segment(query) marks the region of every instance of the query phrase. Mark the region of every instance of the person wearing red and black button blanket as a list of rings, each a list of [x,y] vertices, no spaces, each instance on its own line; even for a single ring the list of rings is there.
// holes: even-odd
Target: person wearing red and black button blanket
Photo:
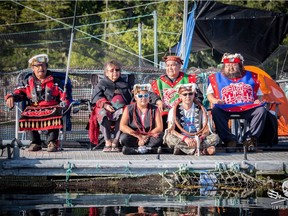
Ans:
[[[157,101],[156,103],[159,109],[162,113],[163,118],[164,130],[166,127],[166,121],[169,109],[170,109],[179,101],[177,91],[177,87],[181,84],[196,83],[197,78],[195,74],[189,74],[189,75],[185,73],[180,71],[182,66],[183,62],[180,57],[176,56],[167,56],[163,58],[166,65],[166,74],[162,75],[151,83],[153,92],[160,96],[161,100]]]
[[[228,123],[231,114],[239,114],[242,119],[246,119],[250,125],[249,129],[244,136],[244,144],[248,149],[248,151],[254,151],[257,144],[257,141],[264,127],[267,111],[265,107],[265,103],[261,101],[263,93],[261,92],[257,74],[243,69],[243,65],[244,59],[241,54],[233,54],[225,53],[222,58],[223,67],[220,72],[213,74],[209,76],[207,91],[207,97],[209,101],[213,106],[212,111],[212,117],[215,124],[217,133],[226,146],[226,152],[232,152],[236,151],[237,140],[234,134],[232,134],[229,128]]]
[[[47,151],[53,152],[58,150],[58,143],[59,129],[62,128],[62,112],[63,108],[68,107],[69,103],[66,94],[63,90],[64,86],[62,82],[57,78],[53,77],[51,71],[47,70],[49,58],[47,54],[39,54],[29,59],[29,65],[33,71],[32,75],[25,79],[22,84],[13,91],[13,93],[6,95],[5,100],[8,107],[12,109],[14,106],[14,102],[27,101],[28,105],[22,113],[19,122],[20,131],[27,130],[31,138],[31,143],[28,149],[30,151],[38,151],[42,149],[41,144],[42,143],[40,135],[38,131],[41,130],[48,130],[48,137],[47,141],[48,145]]]
[[[118,152],[119,150],[118,146],[120,134],[119,125],[121,116],[122,116],[124,106],[130,104],[132,99],[132,95],[131,91],[132,87],[121,76],[121,67],[120,63],[114,60],[112,60],[104,64],[104,78],[99,81],[96,86],[94,90],[91,103],[95,106],[94,107],[89,120],[89,135],[91,143],[98,145],[99,128],[104,137],[105,143],[104,152]],[[114,124],[114,138],[112,138],[111,128]]]
[[[207,155],[211,155],[215,154],[215,147],[218,143],[219,139],[218,135],[214,133],[210,134],[207,122],[208,120],[206,111],[202,104],[195,98],[196,90],[196,84],[181,84],[178,89],[178,92],[180,100],[179,102],[175,104],[169,112],[167,121],[168,123],[168,127],[165,131],[165,136],[164,134],[163,140],[168,146],[169,148],[173,149],[173,154],[177,155],[180,154],[197,155],[202,154]]]
[[[133,91],[134,97],[136,102],[129,105],[124,109],[123,115],[121,119],[120,125],[120,129],[122,133],[120,137],[120,142],[123,147],[122,152],[124,154],[133,154],[156,153],[164,140],[162,140],[163,134],[163,125],[161,115],[158,107],[148,102],[150,98],[151,84],[137,84],[133,86]]]

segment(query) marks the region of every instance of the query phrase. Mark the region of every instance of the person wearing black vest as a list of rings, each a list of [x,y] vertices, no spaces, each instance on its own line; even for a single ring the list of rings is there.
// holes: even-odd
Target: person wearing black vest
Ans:
[[[168,124],[168,129],[165,130],[164,141],[168,146],[169,148],[173,149],[173,154],[177,155],[182,154],[186,154],[190,155],[199,154],[211,155],[215,154],[215,145],[219,142],[219,138],[217,134],[210,134],[209,129],[207,123],[207,116],[204,108],[199,101],[195,98],[196,88],[196,84],[189,83],[191,84],[183,84],[179,86],[178,91],[180,101],[173,106],[169,111],[167,120]]]
[[[125,107],[120,123],[120,129],[122,133],[120,137],[120,142],[123,147],[121,152],[124,154],[140,154],[157,152],[158,148],[162,143],[163,132],[163,124],[160,112],[157,107],[149,102],[149,93],[151,90],[151,84],[136,84],[133,88],[134,97],[136,102]]]

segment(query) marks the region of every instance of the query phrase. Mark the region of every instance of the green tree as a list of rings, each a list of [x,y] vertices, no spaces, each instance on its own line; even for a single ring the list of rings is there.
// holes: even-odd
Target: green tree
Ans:
[[[153,11],[157,11],[158,35],[158,59],[169,53],[169,49],[177,43],[182,32],[183,14],[183,8],[184,4],[182,0],[165,0],[153,1],[127,0],[117,1],[105,0],[103,1],[77,1],[76,26],[73,43],[71,61],[71,67],[101,67],[104,62],[113,58],[117,59],[125,65],[138,65],[138,24],[143,23],[142,36],[142,56],[148,59],[150,63],[154,61]],[[50,68],[66,68],[67,62],[74,11],[75,1],[40,1],[29,0],[25,1],[0,1],[0,66],[2,71],[12,71],[27,68],[27,61],[33,54],[44,53],[50,54]],[[286,13],[288,9],[288,1],[249,1],[220,1],[227,4],[234,4],[254,8]],[[215,54],[210,50],[190,54],[189,67],[204,67],[216,66]],[[189,0],[190,10],[195,2]],[[283,43],[288,44],[287,37]]]

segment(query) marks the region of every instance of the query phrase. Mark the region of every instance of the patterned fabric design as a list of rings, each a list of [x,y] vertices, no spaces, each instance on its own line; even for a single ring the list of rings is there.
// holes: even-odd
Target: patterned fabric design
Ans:
[[[166,129],[163,139],[164,143],[165,143],[169,146],[167,147],[174,149],[174,148],[178,148],[186,154],[189,155],[194,155],[196,152],[196,148],[197,147],[193,148],[188,147],[186,143],[177,137],[169,133],[168,134]],[[216,134],[211,134],[207,136],[202,143],[201,142],[200,149],[201,151],[211,146],[215,146],[219,143],[220,139],[218,135]]]
[[[246,84],[242,82],[238,83],[228,85],[230,86],[223,87],[221,91],[222,97],[223,100],[228,104],[235,104],[239,103],[252,102],[254,101],[253,90],[251,85]]]
[[[192,115],[186,116],[184,115],[184,111],[182,106],[180,102],[180,104],[181,105],[177,106],[176,114],[176,118],[177,120],[184,130],[190,133],[194,133],[200,130],[202,126],[201,122],[202,116],[202,112],[197,105],[193,104],[192,108],[190,108],[195,110],[192,112],[188,112]],[[176,127],[176,129],[179,133],[180,131],[179,129],[178,131]],[[187,112],[186,113],[187,115]]]
[[[111,103],[114,108],[115,109],[117,110],[124,107],[126,105],[125,101],[122,96],[121,94],[115,94],[111,100]]]
[[[62,122],[62,107],[57,106],[45,107],[46,108],[40,107],[34,107],[28,106],[22,113],[19,122],[19,127],[20,131],[29,130],[29,131],[34,130],[44,130],[55,129],[59,129],[63,127]]]

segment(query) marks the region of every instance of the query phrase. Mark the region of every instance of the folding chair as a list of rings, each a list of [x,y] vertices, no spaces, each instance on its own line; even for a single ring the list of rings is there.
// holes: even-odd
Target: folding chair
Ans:
[[[231,131],[236,137],[239,143],[243,143],[244,139],[244,135],[249,129],[249,124],[247,121],[247,120],[241,118],[241,116],[236,114],[231,114],[230,118],[231,120]],[[269,113],[266,115],[270,115],[272,116],[274,115],[278,120],[278,114],[280,102],[266,102],[266,108]],[[246,146],[243,146],[244,154],[244,159],[247,160],[247,151],[245,147]],[[274,144],[277,144],[278,142],[278,136],[277,134],[273,137],[277,136],[277,138],[276,139],[274,138],[273,140],[277,140],[273,142],[277,142],[277,143],[269,143],[270,146]],[[275,105],[274,111],[272,111],[272,107],[274,107]],[[276,123],[277,125],[277,120]]]

